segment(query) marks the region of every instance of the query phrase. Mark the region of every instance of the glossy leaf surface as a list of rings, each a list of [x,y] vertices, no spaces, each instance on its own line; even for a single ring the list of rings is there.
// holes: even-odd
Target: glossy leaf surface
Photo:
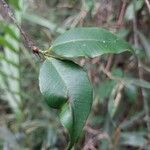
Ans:
[[[70,137],[70,144],[68,148],[68,149],[72,147],[73,145],[77,140],[82,131],[83,127],[90,112],[91,107],[92,103],[92,88],[87,76],[86,72],[79,66],[76,64],[70,61],[63,61],[52,58],[50,58],[46,60],[45,61],[40,69],[39,82],[40,89],[47,103],[50,107],[57,108],[60,110],[60,119],[62,123],[68,130]]]
[[[120,53],[126,51],[131,51],[132,49],[132,47],[126,42],[120,38],[108,31],[104,29],[98,28],[89,27],[85,28],[76,28],[68,31],[63,34],[56,39],[52,45],[49,50],[51,54],[53,54],[57,55],[61,57],[71,58],[82,57],[91,57],[91,58],[102,55],[102,54],[115,53]]]

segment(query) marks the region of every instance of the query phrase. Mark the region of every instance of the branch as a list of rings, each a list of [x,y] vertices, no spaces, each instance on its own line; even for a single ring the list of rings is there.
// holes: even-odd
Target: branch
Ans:
[[[145,97],[144,90],[141,86],[140,88],[141,100],[143,101],[144,109],[146,116],[147,121],[146,123],[149,134],[150,132],[150,120],[149,111],[148,102],[146,98]],[[134,17],[133,22],[134,38],[134,42],[135,48],[138,48],[139,46],[138,41],[138,37],[137,30],[138,32],[137,21],[135,7],[135,0],[134,3]],[[144,78],[143,73],[143,69],[140,64],[140,60],[136,54],[135,53],[135,58],[137,63],[138,69],[138,75],[140,80],[143,80]]]
[[[122,4],[121,9],[119,15],[120,13],[117,23],[118,27],[122,26],[123,25],[123,21],[125,13],[127,2],[127,0],[122,0]]]
[[[31,49],[34,54],[36,54],[40,55],[38,54],[43,52],[39,49],[39,47],[35,45],[35,44],[29,37],[21,27],[18,23],[13,12],[9,6],[5,1],[6,0],[0,0],[0,4],[3,12],[4,11],[5,12],[1,13],[3,16],[4,19],[6,14],[7,16],[10,20],[12,22],[16,25],[24,39],[25,42],[28,48]],[[5,15],[2,14],[4,13]]]

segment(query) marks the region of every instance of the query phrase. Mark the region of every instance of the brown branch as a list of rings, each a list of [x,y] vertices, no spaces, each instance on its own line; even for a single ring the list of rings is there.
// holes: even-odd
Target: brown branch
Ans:
[[[28,48],[31,49],[34,54],[38,54],[38,56],[41,51],[40,50],[35,44],[29,37],[21,27],[18,23],[13,12],[9,6],[5,1],[6,0],[0,0],[0,4],[2,9],[3,9],[5,15],[7,15],[7,16],[10,20],[12,22],[16,25],[24,39],[25,42]],[[4,14],[3,17],[5,18]]]
[[[114,80],[124,85],[126,85],[126,81],[121,78],[113,76],[111,73],[110,71],[109,73],[109,71],[105,69],[103,65],[101,65],[100,70],[106,75],[107,75],[108,78],[112,80]]]
[[[123,25],[123,21],[125,13],[126,6],[127,4],[127,0],[122,0],[122,6],[120,12],[120,14],[118,18],[117,25],[119,27]]]
[[[146,124],[147,126],[148,131],[150,134],[150,120],[149,111],[148,102],[145,97],[144,90],[141,86],[139,89],[141,98],[142,101],[144,106],[143,107],[145,108],[143,108],[145,112],[147,120]],[[135,4],[134,5],[134,15],[133,22],[134,38],[134,42],[135,48],[138,48],[139,46],[138,41],[138,37],[137,30],[138,32],[137,20],[136,15]],[[140,61],[137,55],[135,53],[135,57],[137,64],[138,68],[138,72],[139,80],[143,80],[144,78],[143,73],[143,69],[140,64]],[[135,3],[135,1],[133,2]]]
[[[113,54],[109,56],[105,69],[108,71],[110,71],[113,65],[114,59],[115,58],[114,54]]]

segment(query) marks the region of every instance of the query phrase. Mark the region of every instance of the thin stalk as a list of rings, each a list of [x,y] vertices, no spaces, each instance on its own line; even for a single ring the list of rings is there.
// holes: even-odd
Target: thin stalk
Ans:
[[[146,123],[148,131],[149,134],[150,132],[150,123],[149,108],[148,102],[147,100],[144,93],[144,89],[141,87],[140,86],[140,90],[142,101],[143,101],[144,109],[146,117]],[[134,1],[134,6],[133,4],[134,10],[134,17],[133,22],[134,38],[134,43],[136,48],[137,48],[139,47],[138,42],[138,34],[137,30],[138,32],[137,21],[136,15],[135,4],[135,0]],[[138,67],[138,71],[139,79],[142,80],[144,79],[143,74],[143,69],[140,64],[140,61],[137,55],[135,55],[135,56],[137,63]]]

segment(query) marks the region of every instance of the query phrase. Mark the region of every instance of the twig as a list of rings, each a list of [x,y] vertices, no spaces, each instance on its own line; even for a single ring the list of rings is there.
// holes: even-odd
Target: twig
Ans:
[[[114,77],[111,73],[112,72],[107,71],[104,67],[105,66],[101,65],[100,70],[105,74],[112,80],[113,80],[117,81],[125,85],[125,81],[118,77]]]
[[[150,68],[142,63],[143,62],[140,62],[140,66],[146,71],[150,73]]]
[[[118,85],[117,94],[114,101],[115,105],[116,108],[120,103],[122,97],[122,93],[125,85],[121,83]]]
[[[71,29],[72,28],[76,27],[79,23],[82,24],[83,24],[84,20],[86,17],[89,11],[87,8],[85,0],[82,0],[82,4],[80,12],[75,16],[73,17],[69,17],[66,22],[66,24],[70,24]]]
[[[134,8],[134,13],[133,24],[134,38],[134,44],[137,49],[139,47],[138,42],[137,28],[137,20],[136,16],[135,3],[133,6]],[[134,0],[134,4],[135,2],[135,0]]]
[[[130,119],[129,120],[125,119],[119,126],[120,126],[120,129],[124,130],[128,130],[127,129],[132,127],[133,125],[137,124],[141,121],[143,121],[142,117],[143,119],[145,115],[145,111],[142,111],[140,112],[135,115]]]
[[[148,8],[149,13],[150,15],[150,2],[147,0],[145,0],[145,2]]]
[[[118,18],[117,25],[118,29],[122,24],[123,26],[123,21],[125,13],[126,6],[127,2],[127,0],[122,0],[122,6],[119,14],[120,14]],[[108,71],[110,71],[112,67],[114,59],[114,55],[112,53],[112,56],[111,54],[109,58],[105,69]]]
[[[117,148],[117,146],[120,140],[121,130],[119,127],[115,130],[113,137],[113,142],[114,140],[113,144],[114,143],[112,147],[112,150],[116,150]]]
[[[147,120],[146,122],[148,131],[150,134],[150,122],[149,111],[148,102],[146,98],[145,97],[144,90],[141,86],[139,89],[140,89],[141,98],[143,102],[144,106],[144,110],[146,115]],[[137,21],[135,7],[135,0],[134,1],[134,17],[133,22],[134,36],[134,44],[137,49],[139,47],[138,42],[138,36],[137,32],[138,30],[137,25]],[[143,69],[140,64],[140,60],[139,60],[138,56],[135,55],[135,56],[137,63],[138,67],[138,71],[139,79],[142,80],[144,79],[143,74]]]
[[[128,0],[122,0],[122,5],[121,10],[119,14],[120,14],[118,18],[117,26],[119,27],[123,25],[123,21],[126,7],[127,1]]]
[[[113,65],[114,58],[114,54],[113,54],[109,56],[108,61],[105,68],[107,71],[110,71]]]
[[[0,0],[1,8],[2,6],[5,12],[3,13],[7,14],[11,21],[16,25],[24,39],[26,44],[27,45],[29,49],[31,49],[34,54],[38,54],[39,56],[39,52],[40,53],[44,54],[42,52],[35,44],[29,37],[21,27],[16,20],[15,15],[14,16],[13,12],[9,6],[5,1],[6,0]]]
[[[149,105],[147,100],[146,100],[143,88],[141,86],[140,90],[141,88],[141,92],[143,99],[144,106],[146,117],[146,119],[147,121],[146,120],[148,132],[150,133],[150,122],[149,109]],[[139,61],[138,63],[139,72],[139,76],[140,80],[143,80],[143,69],[140,65]]]

